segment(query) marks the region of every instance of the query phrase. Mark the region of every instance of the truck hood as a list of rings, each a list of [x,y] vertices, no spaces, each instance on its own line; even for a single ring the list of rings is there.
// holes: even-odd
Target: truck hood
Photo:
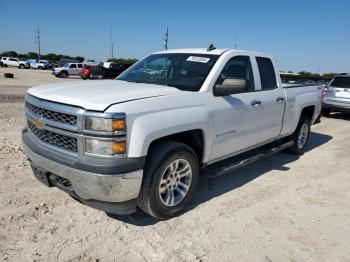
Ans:
[[[158,96],[162,96],[176,94],[182,91],[175,88],[151,84],[135,83],[128,82],[117,80],[94,80],[90,81],[81,81],[50,84],[31,88],[28,90],[28,94],[43,99],[55,102],[81,107],[88,110],[103,111],[107,109],[110,105],[130,101],[149,98]]]

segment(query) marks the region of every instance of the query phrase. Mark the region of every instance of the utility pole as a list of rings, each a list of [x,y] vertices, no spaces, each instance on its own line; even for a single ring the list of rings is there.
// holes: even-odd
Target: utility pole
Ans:
[[[109,47],[109,56],[111,59],[113,55],[112,52],[113,54],[112,47],[112,27],[111,25],[110,32]]]
[[[238,38],[237,33],[236,31],[235,39],[235,43],[234,47],[236,50],[237,46],[237,42]]]
[[[40,43],[40,29],[38,26],[38,29],[34,31],[35,42],[38,46],[38,57],[39,61],[41,57],[40,51],[41,53],[40,48],[41,48]]]
[[[113,56],[114,47],[114,43],[112,43],[111,57],[113,60],[114,54]]]
[[[166,51],[168,48],[168,28],[167,26],[166,31],[164,34],[164,45]]]

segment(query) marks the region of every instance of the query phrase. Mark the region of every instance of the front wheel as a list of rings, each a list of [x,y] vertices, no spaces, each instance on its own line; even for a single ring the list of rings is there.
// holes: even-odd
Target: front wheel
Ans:
[[[195,191],[198,184],[199,174],[199,165],[197,157],[192,148],[182,143],[171,141],[164,141],[154,146],[150,151],[146,166],[144,172],[144,176],[138,200],[138,206],[145,212],[158,219],[165,219],[176,216],[186,208],[190,201]]]
[[[294,145],[287,150],[290,153],[296,155],[302,155],[304,151],[306,144],[307,144],[310,132],[310,127],[311,123],[309,118],[304,116],[300,119],[300,120],[297,127],[295,131],[291,137],[291,139],[294,143]]]
[[[25,67],[22,63],[19,67],[19,68],[24,69]]]
[[[61,78],[67,78],[68,77],[68,73],[64,72],[60,72],[59,75]]]

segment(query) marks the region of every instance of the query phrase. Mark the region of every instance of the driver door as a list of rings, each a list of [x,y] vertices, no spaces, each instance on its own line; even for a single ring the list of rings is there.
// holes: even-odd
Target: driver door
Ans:
[[[215,84],[220,85],[227,79],[242,79],[246,80],[246,89],[239,93],[223,96],[216,96],[212,105],[213,113],[213,123],[214,135],[213,148],[210,160],[218,160],[227,156],[236,154],[256,145],[259,137],[260,113],[260,105],[255,103],[255,85],[253,73],[250,56],[235,56],[228,60]]]
[[[79,69],[77,68],[77,64],[70,64],[69,69],[69,75],[75,75],[79,74]]]

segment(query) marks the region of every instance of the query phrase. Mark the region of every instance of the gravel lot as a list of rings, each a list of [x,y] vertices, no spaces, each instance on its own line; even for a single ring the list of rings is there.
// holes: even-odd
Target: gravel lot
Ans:
[[[67,81],[53,77],[48,71],[8,69],[0,68],[0,76],[4,72],[15,72],[16,79],[0,79],[0,260],[7,261],[189,261],[350,261],[350,160],[350,115],[335,114],[330,118],[323,118],[320,124],[315,125],[305,154],[300,158],[283,153],[278,154],[225,176],[215,178],[203,177],[195,198],[188,210],[181,216],[165,221],[158,222],[140,212],[127,217],[109,217],[104,213],[82,205],[78,203],[60,190],[47,188],[34,179],[21,147],[20,131],[24,124],[23,107],[23,93],[29,86],[56,81]]]

